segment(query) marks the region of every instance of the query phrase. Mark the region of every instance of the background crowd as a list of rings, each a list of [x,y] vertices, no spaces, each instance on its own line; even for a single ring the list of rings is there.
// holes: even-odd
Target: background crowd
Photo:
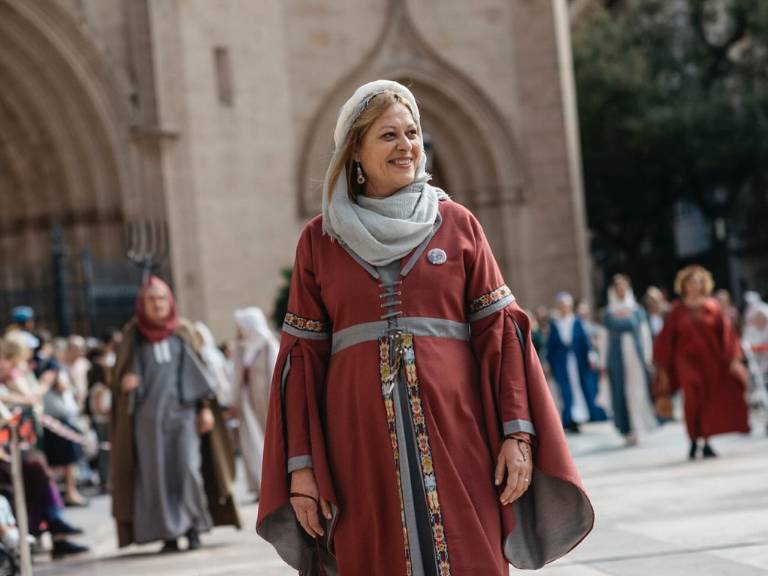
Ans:
[[[612,420],[628,448],[682,412],[691,442],[689,458],[717,456],[708,438],[724,432],[748,432],[748,408],[768,407],[768,306],[756,292],[746,292],[743,301],[734,304],[726,290],[714,292],[710,273],[695,265],[681,270],[674,285],[678,298],[673,304],[663,289],[650,285],[638,301],[628,275],[614,275],[599,314],[594,314],[587,300],[577,300],[565,291],[557,295],[552,307],[541,306],[531,313],[534,344],[544,365],[567,432],[578,434],[584,422]],[[100,339],[77,336],[55,337],[36,323],[33,309],[23,306],[14,309],[0,344],[0,408],[6,416],[9,409],[19,409],[29,423],[22,460],[27,516],[34,549],[57,558],[89,550],[75,540],[83,531],[66,521],[66,507],[89,505],[81,487],[91,486],[106,494],[112,490],[110,471],[113,395],[120,390],[113,376],[125,333],[112,329]],[[206,376],[242,465],[249,490],[258,501],[268,393],[279,342],[260,308],[246,308],[235,312],[232,338],[220,343],[202,322],[195,323],[191,346],[206,368]],[[13,552],[18,546],[9,450],[0,448],[0,547]],[[190,549],[200,544],[190,539]]]
[[[66,521],[66,507],[89,506],[83,489],[104,494],[113,492],[112,471],[113,398],[121,392],[115,377],[117,360],[125,354],[124,335],[135,338],[131,331],[111,330],[100,339],[79,336],[53,337],[49,331],[36,325],[33,309],[21,306],[14,309],[0,344],[0,419],[6,423],[13,411],[21,411],[23,423],[22,456],[24,493],[33,552],[51,554],[54,559],[89,551],[88,547],[72,539],[83,534],[82,530]],[[261,454],[269,384],[275,359],[277,341],[260,308],[246,308],[236,312],[233,324],[233,337],[218,344],[205,324],[197,321],[192,328],[191,346],[206,368],[206,378],[232,441],[242,458],[248,485],[257,501],[261,474]],[[19,536],[16,521],[8,435],[0,452],[0,547],[11,555],[18,554]],[[149,438],[150,430],[137,429],[135,435]],[[139,484],[139,479],[131,479],[128,483]]]
[[[579,433],[582,423],[611,419],[629,447],[663,423],[676,418],[676,405],[680,406],[691,443],[689,458],[696,458],[700,447],[704,457],[716,457],[708,438],[721,433],[749,431],[749,408],[768,407],[768,307],[757,292],[747,291],[738,306],[733,303],[727,290],[721,289],[713,293],[714,283],[709,271],[699,266],[688,266],[678,273],[675,283],[676,299],[673,303],[661,288],[648,286],[640,302],[636,299],[629,276],[615,274],[607,291],[605,308],[596,316],[585,299],[576,303],[570,294],[563,292],[556,297],[554,309],[541,306],[532,315],[536,324],[534,342],[550,377],[553,392],[558,397],[564,428],[571,433]]]

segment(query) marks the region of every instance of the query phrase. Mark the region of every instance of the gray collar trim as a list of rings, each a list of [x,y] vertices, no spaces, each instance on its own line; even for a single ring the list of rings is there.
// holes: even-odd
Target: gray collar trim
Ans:
[[[442,217],[438,211],[433,228],[429,235],[419,244],[406,264],[399,273],[402,277],[406,276],[416,264],[418,260],[425,250],[427,246],[442,225]]]
[[[364,260],[358,255],[348,246],[343,242],[339,240],[339,243],[349,255],[375,279],[379,279],[380,275],[376,268]]]
[[[431,240],[442,225],[442,217],[438,211],[432,230],[428,236],[418,245],[406,264],[399,273],[402,277],[406,276],[416,264],[419,258],[423,253]],[[362,267],[375,279],[380,279],[380,274],[377,268],[367,262],[357,254],[345,243],[339,240],[339,243],[346,252]]]

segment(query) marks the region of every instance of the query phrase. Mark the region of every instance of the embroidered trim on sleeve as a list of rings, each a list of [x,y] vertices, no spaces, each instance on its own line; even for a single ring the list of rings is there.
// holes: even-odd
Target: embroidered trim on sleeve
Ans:
[[[314,339],[327,339],[329,336],[327,323],[322,321],[305,318],[289,312],[285,315],[282,330],[288,333],[298,337]]]
[[[469,304],[470,322],[478,320],[506,307],[516,300],[508,286],[502,284],[502,286],[475,299]]]

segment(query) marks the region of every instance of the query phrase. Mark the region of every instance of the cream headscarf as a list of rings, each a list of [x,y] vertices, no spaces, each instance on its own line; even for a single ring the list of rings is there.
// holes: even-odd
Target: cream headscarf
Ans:
[[[241,343],[242,349],[242,361],[244,366],[250,366],[261,351],[265,349],[272,354],[276,351],[279,345],[274,335],[270,329],[266,318],[262,310],[256,306],[237,310],[234,315],[236,324],[241,330],[243,334],[243,339]]]
[[[627,288],[623,298],[620,298],[617,293],[615,287],[609,287],[607,292],[608,298],[608,311],[611,313],[618,313],[625,312],[630,313],[637,309],[638,305],[633,290],[629,287]]]
[[[220,404],[224,406],[231,406],[233,401],[232,390],[232,382],[227,370],[228,361],[224,355],[219,349],[216,344],[215,337],[207,325],[202,322],[198,321],[194,325],[197,332],[200,336],[202,343],[200,354],[209,370],[213,376],[214,392]]]
[[[422,149],[413,183],[387,198],[377,198],[359,197],[357,203],[350,200],[348,193],[346,168],[342,170],[333,188],[330,203],[328,193],[330,172],[353,124],[374,96],[388,90],[400,95],[408,102],[418,129],[420,141],[422,137],[419,112],[414,96],[405,86],[393,81],[379,80],[361,86],[341,108],[334,133],[335,150],[325,177],[323,189],[323,231],[343,243],[365,261],[375,266],[383,266],[404,257],[424,240],[431,232],[438,213],[438,201],[448,197],[443,191],[428,184],[430,176],[426,172],[426,157],[421,140]]]

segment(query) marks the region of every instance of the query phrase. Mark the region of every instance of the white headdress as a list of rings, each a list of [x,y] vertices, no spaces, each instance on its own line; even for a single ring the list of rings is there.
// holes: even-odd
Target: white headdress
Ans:
[[[365,261],[376,266],[382,266],[404,257],[428,236],[438,215],[438,200],[448,197],[443,191],[427,184],[430,177],[426,171],[426,155],[422,149],[413,183],[387,198],[374,198],[360,197],[357,203],[350,200],[348,192],[348,177],[345,166],[333,186],[333,190],[329,191],[331,170],[336,163],[352,126],[374,96],[390,90],[405,99],[408,103],[418,130],[420,141],[422,137],[419,111],[413,94],[404,86],[394,81],[378,80],[359,87],[352,96],[341,108],[334,132],[335,150],[325,177],[323,189],[323,231],[335,239],[340,240]]]

